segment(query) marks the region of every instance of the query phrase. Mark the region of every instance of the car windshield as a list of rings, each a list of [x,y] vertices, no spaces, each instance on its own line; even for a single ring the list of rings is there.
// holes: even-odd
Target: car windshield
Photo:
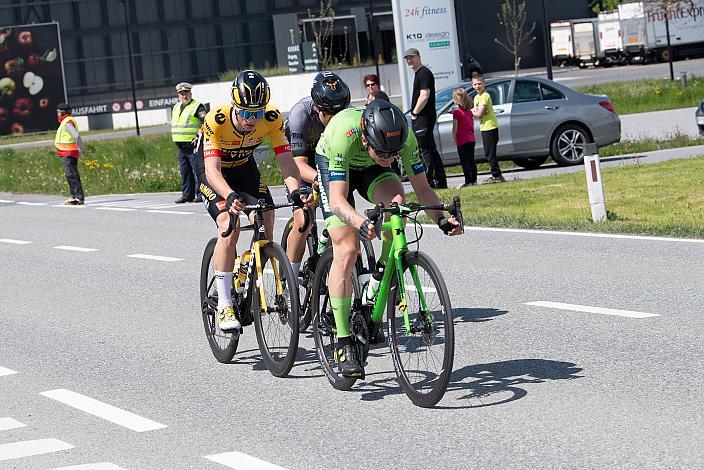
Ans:
[[[453,92],[456,87],[450,87],[436,92],[436,98],[435,103],[436,113],[439,113],[447,104],[447,103],[451,101]]]

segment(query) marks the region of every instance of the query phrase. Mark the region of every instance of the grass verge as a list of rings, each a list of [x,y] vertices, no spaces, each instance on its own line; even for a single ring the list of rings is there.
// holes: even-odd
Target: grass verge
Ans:
[[[448,203],[455,194],[462,198],[464,219],[467,225],[500,227],[624,233],[679,237],[704,238],[704,175],[704,157],[653,164],[603,169],[604,190],[609,220],[598,224],[592,222],[584,172],[549,177],[510,181],[506,183],[440,191],[440,197]],[[408,198],[414,200],[415,194]]]

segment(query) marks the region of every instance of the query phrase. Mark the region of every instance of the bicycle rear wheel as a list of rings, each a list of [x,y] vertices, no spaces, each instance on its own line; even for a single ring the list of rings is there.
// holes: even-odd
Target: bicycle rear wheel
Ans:
[[[318,262],[312,289],[311,309],[313,314],[312,328],[317,353],[323,372],[330,383],[336,390],[348,390],[353,386],[357,379],[343,377],[339,372],[336,354],[337,342],[335,322],[327,286],[329,273],[333,258],[332,248],[328,248],[321,256]]]
[[[230,363],[235,354],[237,349],[239,337],[239,332],[224,332],[219,328],[216,320],[216,316],[218,300],[212,259],[217,239],[213,238],[207,243],[202,260],[200,279],[200,293],[202,317],[206,335],[213,354],[218,361],[222,363]]]
[[[452,371],[454,355],[454,333],[451,303],[447,289],[441,274],[435,263],[423,252],[407,252],[403,257],[403,280],[406,290],[408,316],[410,324],[410,332],[406,327],[398,287],[398,279],[402,276],[394,276],[390,290],[387,305],[387,317],[389,336],[389,344],[397,377],[404,391],[414,404],[420,407],[431,407],[438,403],[445,394]],[[427,310],[423,308],[420,292],[414,280],[413,270],[417,271],[417,279],[426,302]]]
[[[260,257],[257,261],[262,270],[262,279],[255,277],[255,282],[250,287],[252,294],[252,311],[258,344],[264,363],[274,376],[283,377],[289,373],[295,362],[299,337],[299,299],[294,290],[297,286],[293,271],[286,255],[280,245],[270,242],[262,247],[260,251]],[[263,290],[264,297],[262,301],[259,284]]]

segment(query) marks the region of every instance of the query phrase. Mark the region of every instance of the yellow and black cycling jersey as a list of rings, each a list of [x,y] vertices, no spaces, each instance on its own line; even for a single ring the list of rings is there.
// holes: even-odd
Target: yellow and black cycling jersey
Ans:
[[[248,161],[253,156],[253,152],[262,142],[268,136],[275,155],[290,151],[289,143],[284,133],[283,118],[277,108],[271,105],[266,105],[264,117],[258,120],[254,130],[245,134],[238,131],[235,125],[235,110],[231,104],[219,106],[208,112],[203,125],[204,133],[204,158],[217,157],[221,159],[221,168],[225,169],[239,167]]]

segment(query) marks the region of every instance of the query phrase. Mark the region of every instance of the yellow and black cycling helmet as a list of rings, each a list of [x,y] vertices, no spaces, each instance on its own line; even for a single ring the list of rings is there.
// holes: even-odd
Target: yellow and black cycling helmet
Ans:
[[[238,108],[250,110],[256,110],[264,108],[268,104],[270,97],[270,88],[265,78],[257,72],[252,70],[245,70],[238,75],[232,84],[231,91],[233,102]]]

